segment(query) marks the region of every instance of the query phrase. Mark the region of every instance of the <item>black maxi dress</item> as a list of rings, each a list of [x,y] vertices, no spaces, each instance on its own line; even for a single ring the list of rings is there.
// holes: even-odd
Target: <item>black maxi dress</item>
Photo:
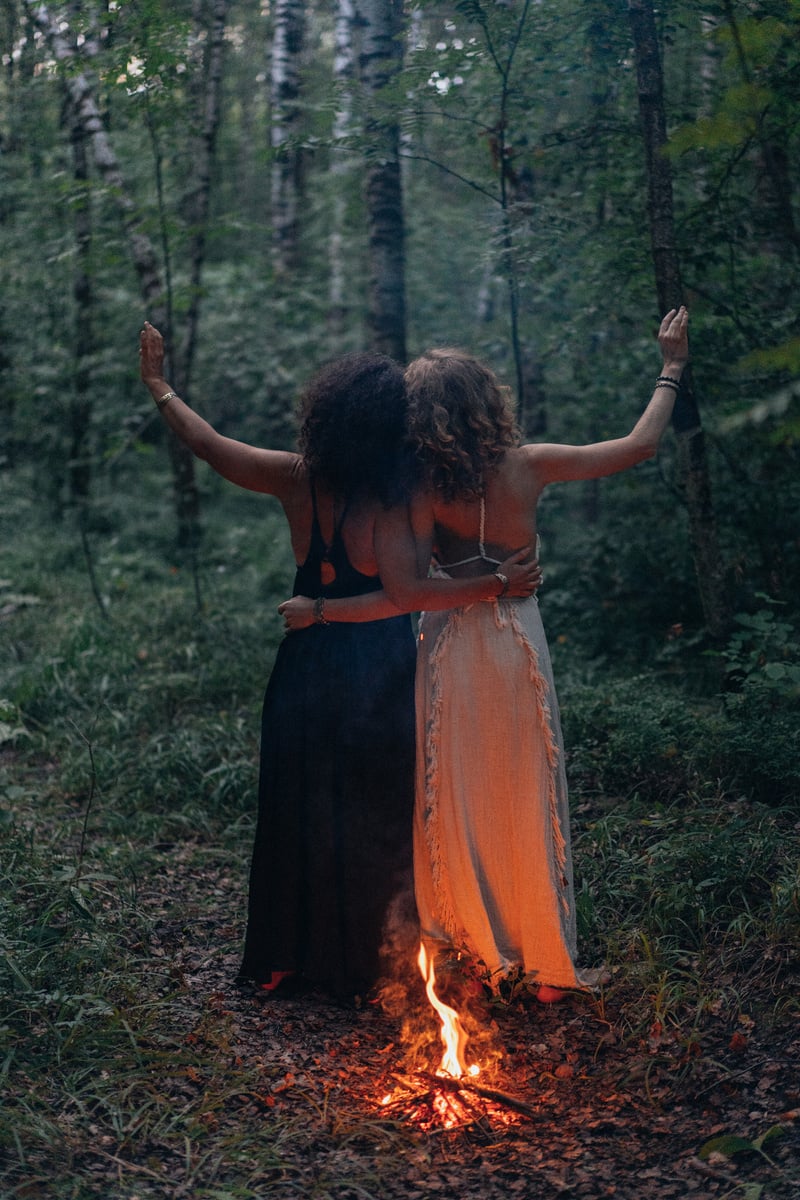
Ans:
[[[263,705],[258,819],[250,877],[247,931],[239,981],[269,982],[273,971],[292,971],[300,979],[346,999],[365,995],[381,975],[380,950],[387,910],[393,898],[411,887],[414,778],[414,700],[415,640],[409,615],[368,622],[318,624],[286,635],[279,647]],[[328,547],[322,538],[313,488],[313,524],[309,555],[296,574],[293,594],[334,598],[380,590],[380,578],[362,575],[349,563],[342,535],[345,512]]]

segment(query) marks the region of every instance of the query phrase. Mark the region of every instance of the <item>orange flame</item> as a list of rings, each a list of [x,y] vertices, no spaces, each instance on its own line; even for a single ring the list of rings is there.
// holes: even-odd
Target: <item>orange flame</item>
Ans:
[[[468,1068],[464,1056],[467,1039],[467,1035],[455,1010],[440,1000],[435,991],[435,974],[433,957],[428,957],[424,944],[421,944],[417,962],[426,986],[426,994],[432,1006],[437,1013],[441,1023],[440,1035],[444,1048],[444,1052],[436,1074],[459,1079],[466,1074],[477,1075],[479,1070],[476,1066]]]

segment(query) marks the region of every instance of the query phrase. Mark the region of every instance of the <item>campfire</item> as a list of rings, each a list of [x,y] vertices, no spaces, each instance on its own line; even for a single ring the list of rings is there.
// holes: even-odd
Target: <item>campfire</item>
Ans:
[[[513,1096],[477,1082],[482,1070],[479,1062],[467,1062],[466,1050],[469,1039],[458,1011],[441,999],[437,993],[434,959],[421,944],[417,961],[428,1001],[438,1017],[443,1051],[439,1065],[435,1070],[415,1070],[405,1074],[393,1073],[394,1088],[381,1099],[381,1109],[397,1118],[409,1121],[426,1131],[471,1128],[489,1137],[497,1125],[509,1126],[536,1115],[536,1109]]]

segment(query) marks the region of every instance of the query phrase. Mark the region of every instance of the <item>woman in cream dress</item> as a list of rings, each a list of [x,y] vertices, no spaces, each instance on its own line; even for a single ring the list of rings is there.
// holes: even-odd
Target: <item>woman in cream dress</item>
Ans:
[[[423,938],[430,944],[465,952],[494,989],[506,977],[536,984],[540,1000],[557,1001],[566,989],[592,986],[598,973],[578,971],[568,803],[559,715],[549,655],[536,597],[514,598],[502,591],[489,603],[466,604],[448,611],[423,612],[419,627],[416,684],[417,755],[414,830],[415,890]],[[460,579],[502,574],[501,564],[515,548],[537,546],[537,502],[544,488],[558,482],[607,476],[653,456],[669,420],[688,353],[687,314],[684,308],[667,314],[658,332],[664,367],[644,413],[626,437],[589,445],[519,444],[509,394],[483,364],[460,351],[434,350],[414,361],[406,371],[411,439],[425,477],[408,510],[395,509],[376,523],[376,548],[384,590],[398,608],[412,608],[432,560],[434,577]]]

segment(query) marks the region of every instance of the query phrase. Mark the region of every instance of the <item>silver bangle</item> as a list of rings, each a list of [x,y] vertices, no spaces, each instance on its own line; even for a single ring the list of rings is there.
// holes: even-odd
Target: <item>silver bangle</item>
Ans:
[[[496,594],[495,598],[498,599],[506,595],[509,587],[509,578],[500,572],[498,571],[493,573],[493,577],[499,580],[502,586],[500,592]]]
[[[176,393],[171,390],[155,400],[156,404],[159,409],[163,409],[172,399],[177,398]]]

